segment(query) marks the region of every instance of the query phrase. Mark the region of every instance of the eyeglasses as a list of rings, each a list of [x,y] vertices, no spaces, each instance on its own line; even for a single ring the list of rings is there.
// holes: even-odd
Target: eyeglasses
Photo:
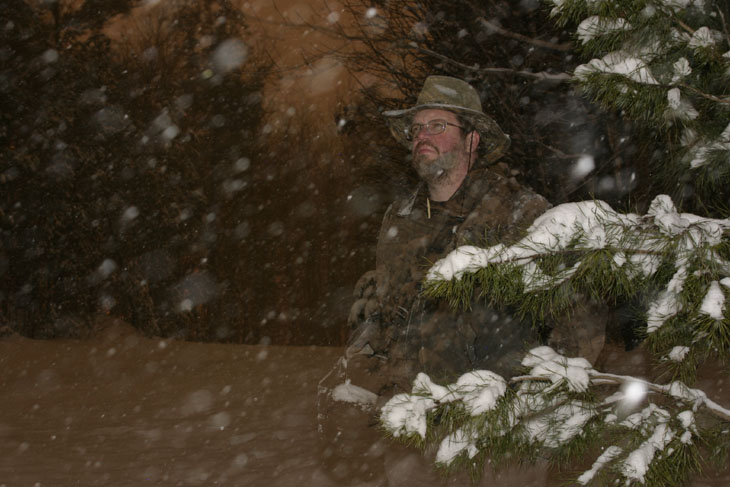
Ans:
[[[423,128],[428,135],[437,135],[443,133],[449,125],[454,127],[463,128],[463,127],[446,121],[442,119],[434,119],[422,124],[420,123],[414,123],[405,128],[405,134],[406,140],[410,141],[417,137]]]

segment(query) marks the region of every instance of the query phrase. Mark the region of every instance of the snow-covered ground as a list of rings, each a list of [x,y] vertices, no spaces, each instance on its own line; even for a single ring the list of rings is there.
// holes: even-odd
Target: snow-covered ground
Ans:
[[[443,485],[443,479],[424,471],[425,463],[414,460],[405,447],[385,442],[383,458],[399,458],[363,485],[348,477],[334,477],[320,457],[316,428],[317,382],[325,375],[342,351],[338,348],[253,346],[226,344],[203,344],[142,337],[129,326],[116,323],[91,340],[42,341],[11,337],[0,340],[0,486],[66,486],[223,485],[242,486]],[[523,471],[512,476],[523,487],[542,484],[540,475],[526,475]],[[730,485],[730,476],[694,482],[695,487]],[[608,358],[634,370],[648,365],[639,358],[633,363],[621,357]],[[722,391],[727,374],[719,369],[714,379],[715,389]],[[420,480],[409,484],[417,469]],[[507,476],[500,485],[514,485]]]
[[[85,341],[39,341],[13,337],[0,342],[0,486],[34,486],[251,485],[312,485],[317,472],[316,443],[316,384],[341,351],[332,348],[262,347],[220,344],[204,344],[145,338],[123,325],[111,328],[99,337]]]

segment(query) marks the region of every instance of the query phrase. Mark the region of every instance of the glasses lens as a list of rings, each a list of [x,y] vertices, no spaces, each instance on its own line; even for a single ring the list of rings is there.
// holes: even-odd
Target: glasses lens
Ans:
[[[427,123],[427,130],[428,134],[432,135],[436,135],[444,132],[447,125],[446,121],[437,119],[438,120],[432,120]]]

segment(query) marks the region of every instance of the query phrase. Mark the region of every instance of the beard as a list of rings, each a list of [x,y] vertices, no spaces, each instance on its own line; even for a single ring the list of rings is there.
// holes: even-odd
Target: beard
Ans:
[[[425,155],[418,155],[413,158],[412,165],[421,179],[430,184],[442,182],[448,180],[454,167],[458,166],[459,159],[454,150],[444,154],[440,154],[434,159],[430,159]]]

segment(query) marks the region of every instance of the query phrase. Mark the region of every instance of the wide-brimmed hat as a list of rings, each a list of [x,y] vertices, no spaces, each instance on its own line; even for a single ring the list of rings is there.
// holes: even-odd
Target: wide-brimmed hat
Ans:
[[[483,112],[480,97],[474,88],[464,81],[456,78],[444,76],[429,76],[426,80],[417,100],[416,105],[409,109],[386,111],[382,114],[390,119],[390,129],[393,136],[402,144],[410,148],[413,142],[407,140],[405,128],[409,126],[414,115],[419,111],[426,109],[438,109],[451,111],[469,120],[480,135],[487,161],[492,162],[500,158],[506,151],[510,144],[509,136],[505,134],[494,120]]]

